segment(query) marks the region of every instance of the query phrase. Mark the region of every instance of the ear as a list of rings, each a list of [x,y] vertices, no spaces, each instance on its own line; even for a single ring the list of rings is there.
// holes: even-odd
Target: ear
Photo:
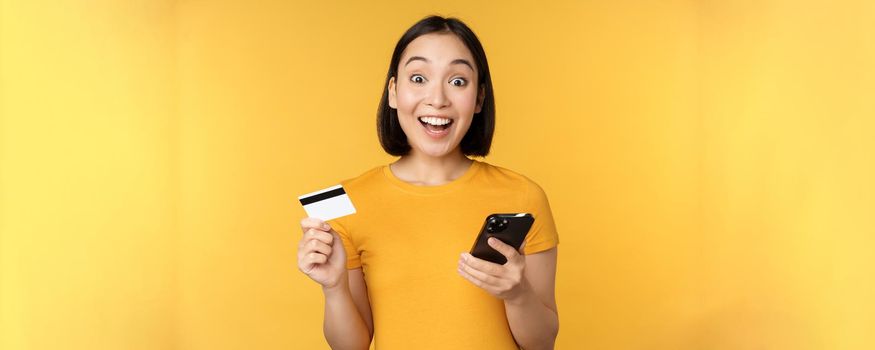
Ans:
[[[477,105],[476,103],[475,114],[480,113],[482,109],[484,98],[485,100],[485,85],[481,85],[481,86],[478,92]]]
[[[394,109],[397,109],[397,105],[396,92],[395,90],[396,86],[395,82],[395,78],[394,76],[390,78],[387,89],[388,89],[388,98],[389,106]]]

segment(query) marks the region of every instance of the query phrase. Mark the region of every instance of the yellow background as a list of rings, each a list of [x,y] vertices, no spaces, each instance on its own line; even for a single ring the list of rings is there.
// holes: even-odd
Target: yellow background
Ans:
[[[431,13],[459,16],[475,29],[487,50],[496,88],[498,126],[492,154],[485,160],[522,172],[541,184],[550,197],[561,238],[557,292],[561,324],[557,349],[875,349],[875,6],[873,1],[630,1],[488,2],[450,1],[429,5],[408,1],[352,2],[93,0],[42,1],[0,0],[0,349],[323,349],[321,291],[295,268],[298,222],[304,215],[295,197],[391,161],[378,146],[373,119],[393,46],[406,28]]]

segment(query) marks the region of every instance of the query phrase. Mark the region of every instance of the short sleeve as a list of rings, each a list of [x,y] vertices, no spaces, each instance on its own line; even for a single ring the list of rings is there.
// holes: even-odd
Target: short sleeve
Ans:
[[[328,223],[338,234],[341,238],[347,258],[347,269],[349,270],[359,268],[362,266],[360,256],[358,251],[352,240],[350,235],[346,228],[337,220],[330,220]]]
[[[558,236],[551,209],[546,195],[542,188],[537,184],[529,180],[528,183],[528,209],[535,219],[532,227],[525,240],[524,255],[532,254],[547,250],[558,245],[559,241]]]

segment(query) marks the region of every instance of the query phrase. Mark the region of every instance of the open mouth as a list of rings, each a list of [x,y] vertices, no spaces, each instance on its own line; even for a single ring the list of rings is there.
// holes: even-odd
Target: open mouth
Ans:
[[[418,118],[419,122],[429,131],[436,133],[439,133],[449,128],[453,124],[453,119],[441,117],[427,116],[423,116]]]

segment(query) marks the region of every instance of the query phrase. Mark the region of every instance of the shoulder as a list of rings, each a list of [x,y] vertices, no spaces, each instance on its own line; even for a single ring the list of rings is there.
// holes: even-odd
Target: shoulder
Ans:
[[[543,195],[544,191],[540,185],[529,177],[517,171],[505,167],[492,164],[486,162],[482,162],[481,172],[483,171],[482,177],[491,184],[501,186],[511,187],[518,191],[523,191],[530,196],[538,196]]]
[[[501,189],[503,198],[515,198],[520,201],[521,210],[530,213],[536,218],[527,239],[526,254],[531,254],[545,250],[559,243],[552,212],[546,193],[538,183],[522,173],[502,167],[493,165],[487,165],[484,178],[489,178],[489,182],[507,183],[509,188],[513,188],[513,193],[507,192],[507,188]],[[491,183],[486,185],[491,187]]]
[[[356,176],[347,178],[340,181],[340,184],[348,191],[358,191],[370,187],[378,181],[382,175],[383,167],[386,165],[379,165],[363,172]]]
[[[360,212],[363,207],[367,207],[370,198],[378,198],[378,196],[372,196],[373,192],[378,191],[377,187],[382,175],[383,164],[371,168],[355,176],[346,178],[339,182],[352,202],[357,212]],[[331,225],[345,238],[350,237],[356,222],[357,215],[348,215],[330,221]]]

